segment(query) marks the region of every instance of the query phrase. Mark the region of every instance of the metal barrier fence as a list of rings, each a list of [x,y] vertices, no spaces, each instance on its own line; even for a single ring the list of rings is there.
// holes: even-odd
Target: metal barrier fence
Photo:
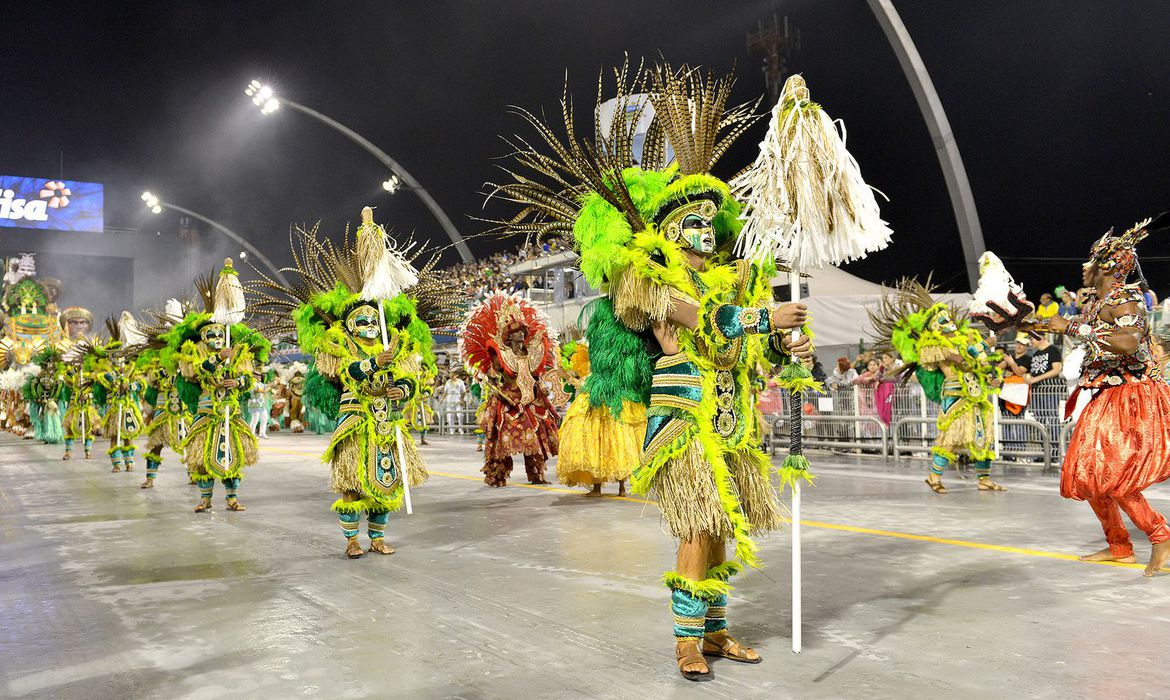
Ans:
[[[928,399],[917,383],[898,384],[887,382],[869,385],[837,385],[820,394],[806,394],[802,407],[804,442],[809,447],[866,454],[892,455],[896,461],[905,455],[927,457],[937,433],[936,423],[941,407]],[[1072,423],[1062,425],[1064,403],[1069,391],[1063,379],[1030,385],[1026,405],[1014,412],[997,399],[995,422],[996,445],[1000,459],[1035,463],[1049,469],[1062,458]],[[778,441],[787,438],[791,411],[787,392],[777,387],[761,391],[759,406],[767,424],[765,432],[773,449]]]
[[[829,388],[822,394],[805,394],[801,415],[804,443],[809,448],[893,457],[896,463],[907,456],[929,458],[929,452],[937,433],[936,423],[941,407],[927,398],[918,384],[912,382],[899,385],[888,382],[875,385],[848,385]],[[1031,385],[1027,406],[1013,414],[998,399],[995,426],[997,451],[1001,459],[1037,464],[1047,470],[1060,463],[1074,424],[1063,422],[1063,407],[1069,389],[1062,381]],[[774,387],[760,392],[758,405],[765,422],[761,432],[765,440],[765,448],[773,454],[787,441],[792,418],[788,392]],[[435,419],[429,430],[440,435],[473,435],[477,427],[476,410],[478,404],[473,401],[450,405],[435,397],[429,402]]]

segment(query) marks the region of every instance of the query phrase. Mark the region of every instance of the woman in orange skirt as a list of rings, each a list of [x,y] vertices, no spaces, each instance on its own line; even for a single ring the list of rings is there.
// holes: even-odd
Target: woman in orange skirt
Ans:
[[[1088,501],[1100,521],[1109,547],[1080,559],[1087,561],[1136,562],[1132,544],[1120,514],[1122,510],[1147,536],[1154,547],[1144,575],[1153,577],[1170,557],[1170,531],[1165,516],[1151,508],[1141,492],[1150,485],[1170,478],[1170,386],[1161,380],[1161,369],[1153,362],[1143,294],[1146,284],[1138,265],[1135,247],[1149,232],[1149,218],[1117,237],[1108,232],[1092,248],[1090,261],[1084,265],[1083,283],[1095,291],[1095,297],[1085,305],[1083,314],[1067,320],[1055,316],[1047,326],[1085,343],[1086,355],[1077,389],[1068,404],[1074,406],[1080,392],[1091,392],[1091,398],[1075,428],[1062,466],[1061,496]],[[1139,284],[1127,284],[1128,277],[1136,268]]]

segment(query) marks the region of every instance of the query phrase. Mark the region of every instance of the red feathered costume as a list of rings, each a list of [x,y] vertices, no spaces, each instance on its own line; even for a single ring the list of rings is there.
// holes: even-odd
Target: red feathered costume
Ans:
[[[541,381],[542,374],[554,367],[558,357],[556,343],[549,330],[547,318],[531,303],[518,296],[496,292],[472,310],[460,333],[460,352],[466,366],[485,375],[486,402],[478,423],[485,434],[485,461],[483,469],[485,484],[495,487],[504,486],[513,468],[512,454],[523,454],[529,483],[543,484],[547,459],[558,454],[558,416]]]

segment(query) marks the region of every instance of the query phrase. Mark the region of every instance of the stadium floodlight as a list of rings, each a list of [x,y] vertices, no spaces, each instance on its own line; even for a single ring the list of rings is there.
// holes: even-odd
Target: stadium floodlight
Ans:
[[[446,233],[464,262],[472,262],[476,259],[449,217],[421,184],[397,162],[367,139],[342,124],[318,111],[292,100],[279,97],[272,87],[258,80],[253,80],[245,87],[245,93],[264,115],[271,115],[283,106],[311,117],[331,127],[362,147],[381,162],[392,175],[381,185],[390,195],[405,187],[415,194],[428,209]]]
[[[252,80],[245,90],[245,94],[252,98],[252,102],[259,107],[262,114],[267,115],[271,114],[279,109],[281,103],[270,86],[266,85],[257,80]]]
[[[241,260],[246,259],[249,252],[253,254],[272,274],[278,280],[286,286],[290,284],[278,267],[273,262],[251,243],[239,234],[220,223],[194,211],[169,202],[164,201],[150,191],[146,191],[140,196],[147,208],[156,215],[161,213],[166,208],[202,221],[215,230],[219,231],[245,248],[240,254]]]

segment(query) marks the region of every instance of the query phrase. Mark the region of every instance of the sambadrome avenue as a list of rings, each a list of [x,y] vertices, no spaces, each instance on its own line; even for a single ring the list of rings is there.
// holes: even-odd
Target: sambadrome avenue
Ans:
[[[0,176],[0,699],[411,699],[1121,700],[1170,697],[1170,61],[1170,4],[1153,0],[745,0],[431,1],[262,3],[128,1],[15,8],[4,11]]]

